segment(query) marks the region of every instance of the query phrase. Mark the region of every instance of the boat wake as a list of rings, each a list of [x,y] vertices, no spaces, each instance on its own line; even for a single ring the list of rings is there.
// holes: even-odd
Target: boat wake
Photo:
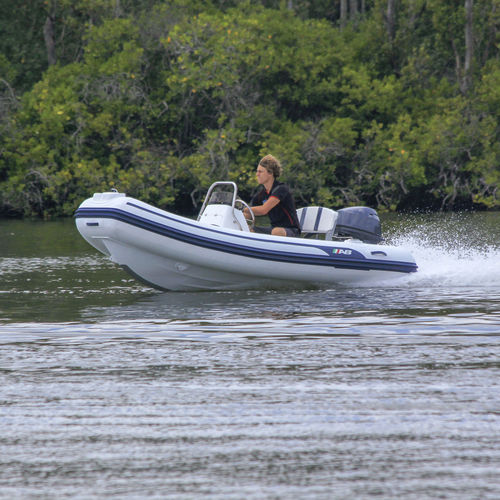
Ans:
[[[500,245],[485,242],[480,239],[466,238],[459,234],[447,234],[445,238],[438,239],[431,233],[425,230],[413,230],[407,234],[391,238],[391,243],[407,248],[414,256],[418,266],[418,272],[404,277],[404,281],[410,285],[427,286],[499,287],[500,283]]]

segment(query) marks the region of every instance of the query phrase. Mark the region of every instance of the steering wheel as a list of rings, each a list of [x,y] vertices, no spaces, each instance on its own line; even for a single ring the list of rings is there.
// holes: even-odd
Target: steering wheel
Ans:
[[[253,212],[249,206],[246,202],[239,198],[236,201],[236,203],[241,203],[242,206],[243,204],[243,208],[247,208],[250,214],[251,218],[249,219],[245,218],[248,224],[250,229],[252,229],[254,227],[255,223],[255,216]]]

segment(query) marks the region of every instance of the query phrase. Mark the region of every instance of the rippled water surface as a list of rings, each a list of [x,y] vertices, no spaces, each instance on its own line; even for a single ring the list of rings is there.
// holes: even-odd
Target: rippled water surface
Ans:
[[[368,287],[197,293],[161,293],[142,286],[87,245],[77,233],[71,220],[46,222],[0,221],[0,498],[319,498],[500,499],[500,213],[478,214],[386,216],[382,224],[389,242],[411,248],[420,271],[393,282]]]

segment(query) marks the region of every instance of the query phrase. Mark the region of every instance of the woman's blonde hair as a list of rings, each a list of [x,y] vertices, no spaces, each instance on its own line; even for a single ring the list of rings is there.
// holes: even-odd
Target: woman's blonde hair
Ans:
[[[269,154],[265,156],[260,160],[259,165],[265,168],[269,173],[273,175],[276,180],[280,176],[282,172],[282,168],[280,162],[273,156]]]

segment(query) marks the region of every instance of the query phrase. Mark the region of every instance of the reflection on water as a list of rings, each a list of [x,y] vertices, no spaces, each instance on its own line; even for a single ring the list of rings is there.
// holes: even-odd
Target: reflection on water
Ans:
[[[500,277],[500,214],[438,215],[386,216],[383,220],[389,242],[409,246],[416,257],[420,272],[392,282],[369,287],[186,293],[161,293],[141,285],[92,249],[78,236],[72,221],[37,222],[0,221],[0,483],[0,498],[316,498],[495,499],[500,497],[500,406],[499,401]]]

